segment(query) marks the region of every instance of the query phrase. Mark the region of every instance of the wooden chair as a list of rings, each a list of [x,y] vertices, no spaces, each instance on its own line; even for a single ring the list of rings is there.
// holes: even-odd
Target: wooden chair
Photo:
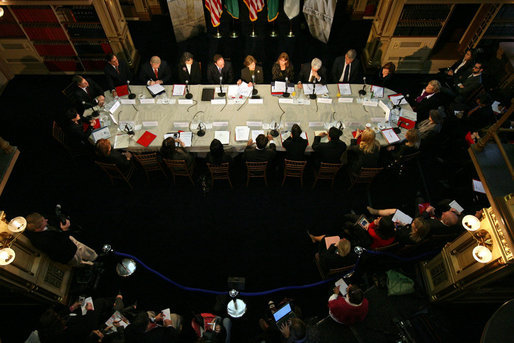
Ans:
[[[222,163],[219,165],[215,165],[208,163],[207,164],[209,170],[211,175],[211,188],[213,188],[214,182],[214,180],[227,180],[229,184],[231,189],[233,188],[230,177],[229,170],[229,164],[227,161],[226,163]]]
[[[75,90],[76,84],[75,82],[72,82],[66,86],[61,92],[70,102],[73,102],[74,100],[73,91]]]
[[[322,279],[326,279],[331,276],[349,271],[354,267],[354,265],[344,266],[344,267],[328,269],[328,271],[325,270],[321,265],[320,261],[319,252],[316,252],[315,255],[314,260],[319,272]]]
[[[134,159],[140,164],[144,171],[146,175],[147,181],[149,181],[149,173],[151,172],[158,171],[162,172],[165,177],[167,176],[162,166],[157,157],[157,152],[149,153],[136,153],[132,152]]]
[[[301,187],[303,188],[303,176],[305,168],[307,161],[297,161],[285,159],[284,162],[284,174],[282,184],[282,188],[284,184],[287,177],[299,178],[300,180]]]
[[[52,131],[52,137],[60,144],[70,156],[73,159],[77,157],[84,156],[88,155],[87,154],[86,150],[75,149],[70,146],[67,141],[66,136],[64,132],[60,126],[54,121],[53,120]]]
[[[398,176],[402,176],[406,175],[409,169],[417,162],[416,158],[417,159],[421,153],[422,152],[418,151],[417,152],[399,157],[401,158],[394,162],[393,161],[393,165],[391,167],[395,172]]]
[[[185,160],[174,160],[162,158],[167,167],[170,171],[173,177],[173,181],[175,185],[176,183],[176,176],[181,176],[188,177],[192,184],[195,185],[194,181],[192,177],[193,173],[193,167],[189,169]]]
[[[266,162],[244,162],[246,163],[247,171],[247,179],[246,186],[248,187],[250,179],[251,178],[263,178],[265,183],[266,187],[268,186],[267,179],[267,169],[268,161],[264,161]]]
[[[315,180],[313,185],[312,188],[315,188],[316,184],[317,184],[318,180],[322,179],[323,180],[331,180],[331,186],[333,189],[335,179],[337,175],[337,174],[342,166],[343,165],[339,163],[337,164],[330,163],[326,163],[322,162],[320,167],[319,170],[315,171]]]
[[[397,241],[394,242],[386,246],[380,247],[373,250],[377,251],[388,251],[393,250],[399,247],[399,242]]]
[[[132,184],[131,186],[130,180],[132,176],[134,171],[134,167],[132,162],[128,171],[126,172],[121,171],[116,164],[112,163],[107,163],[96,161],[94,162],[106,173],[110,180],[113,185],[115,179],[119,179],[125,181],[130,188],[133,189]]]
[[[361,169],[358,175],[354,175],[351,173],[349,173],[350,181],[350,186],[348,190],[351,190],[355,184],[367,184],[367,185],[371,184],[373,180],[383,169],[384,168],[361,168]]]

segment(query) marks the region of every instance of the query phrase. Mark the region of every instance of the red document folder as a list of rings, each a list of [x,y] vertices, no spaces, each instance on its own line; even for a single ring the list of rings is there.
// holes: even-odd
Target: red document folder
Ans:
[[[116,92],[119,97],[130,94],[129,93],[128,91],[128,87],[127,85],[123,85],[121,86],[115,87]]]
[[[148,131],[144,131],[146,132],[141,136],[137,142],[147,148],[156,137],[156,135]]]
[[[100,122],[98,119],[95,119],[95,121],[93,125],[93,129],[99,129],[101,127]],[[89,125],[88,123],[83,123],[83,129],[84,133],[88,129]]]

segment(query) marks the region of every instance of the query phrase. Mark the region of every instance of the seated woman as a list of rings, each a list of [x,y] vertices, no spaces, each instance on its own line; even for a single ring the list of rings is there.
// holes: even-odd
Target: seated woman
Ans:
[[[223,144],[217,139],[213,139],[213,140],[210,145],[210,150],[207,154],[206,158],[206,162],[211,164],[214,165],[219,165],[223,163],[231,163],[232,161],[232,157],[227,153],[224,150]]]
[[[305,160],[305,156],[304,153],[306,148],[308,144],[307,140],[301,137],[302,131],[298,124],[293,124],[291,131],[291,136],[286,139],[282,144],[286,151],[286,159],[290,160],[301,161]]]
[[[184,52],[182,56],[178,65],[178,83],[184,84],[187,80],[191,84],[200,84],[202,80],[201,70],[199,62],[194,61],[194,55],[188,52]]]
[[[376,168],[379,166],[380,144],[376,139],[376,136],[374,131],[368,128],[362,131],[358,131],[354,139],[352,139],[351,144],[347,151],[345,151],[341,157],[341,161],[353,175],[358,175],[361,168]],[[359,145],[356,144],[359,137],[361,138]]]
[[[241,76],[237,83],[239,85],[243,81],[249,84],[250,88],[252,85],[252,76],[254,76],[256,84],[263,83],[264,79],[263,70],[261,66],[256,65],[257,61],[253,56],[249,55],[245,58],[244,63],[245,67],[241,71]]]
[[[75,108],[71,108],[66,111],[65,116],[66,121],[63,129],[65,132],[67,138],[69,138],[67,142],[73,148],[78,149],[82,149],[91,147],[91,145],[88,140],[88,139],[92,132],[95,121],[94,119],[86,120],[87,119],[82,119],[78,112]],[[86,123],[88,128],[84,129],[85,125]]]
[[[374,81],[374,85],[391,89],[394,89],[393,80],[394,76],[393,75],[395,71],[395,66],[392,62],[388,62],[382,67]]]
[[[418,129],[420,141],[420,151],[429,151],[436,150],[439,145],[438,137],[439,137],[438,133],[441,131],[442,125],[442,118],[438,110],[430,110],[429,114],[429,118],[419,123],[417,127]]]
[[[397,241],[404,245],[411,244],[417,244],[423,241],[430,233],[430,229],[428,224],[422,217],[416,217],[410,225],[400,226],[397,230]]]
[[[340,239],[337,244],[331,244],[329,248],[326,248],[326,242],[324,236],[319,243],[318,248],[319,256],[320,260],[320,264],[323,269],[327,271],[334,268],[339,268],[352,265],[357,261],[357,256],[353,250],[351,244],[349,240],[345,238]]]
[[[370,249],[374,249],[387,246],[391,244],[395,241],[395,226],[392,220],[392,215],[388,215],[390,216],[380,217],[376,219],[368,225],[367,230],[369,235],[373,241],[369,247]]]
[[[160,150],[160,154],[161,158],[165,159],[178,160],[185,160],[188,168],[191,168],[194,162],[194,156],[192,155],[184,149],[185,145],[179,138],[167,137],[163,142]],[[177,144],[181,146],[177,148]]]
[[[290,62],[288,54],[283,51],[279,56],[277,60],[273,65],[272,70],[272,81],[285,81],[286,77],[288,78],[288,82],[294,83],[294,73],[293,66]]]
[[[95,147],[96,153],[100,162],[108,163],[112,163],[116,165],[121,171],[126,171],[130,168],[132,155],[130,152],[121,152],[117,150],[113,150],[109,140],[105,139],[100,139],[96,142]]]
[[[405,135],[406,141],[399,145],[392,145],[387,148],[391,155],[393,161],[397,161],[404,156],[412,154],[417,152],[419,148],[420,142],[419,134],[417,129],[409,129]]]

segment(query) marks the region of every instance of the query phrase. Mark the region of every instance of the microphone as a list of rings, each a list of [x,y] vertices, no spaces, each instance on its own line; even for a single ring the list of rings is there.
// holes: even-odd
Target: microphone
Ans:
[[[127,124],[125,124],[124,131],[129,135],[134,135],[135,133],[132,127]]]
[[[363,80],[364,84],[362,89],[360,90],[359,91],[359,95],[364,96],[368,93],[365,91],[366,83],[366,77],[363,77]]]
[[[197,136],[202,137],[204,136],[206,132],[205,131],[202,126],[202,124],[200,121],[197,128],[198,129],[197,134]]]
[[[259,98],[255,96],[258,94],[258,90],[256,89],[255,88],[255,76],[256,75],[252,74],[252,99],[254,99]]]
[[[315,91],[316,81],[317,81],[315,77],[313,80],[313,85],[312,83],[313,87],[312,92],[309,96],[309,98],[313,100],[317,98],[317,94],[316,96]]]
[[[406,94],[402,96],[397,103],[393,105],[393,109],[395,109],[400,108],[401,110],[401,102],[406,98],[408,99],[409,98],[409,94]]]
[[[285,80],[286,85],[285,88],[286,88],[284,94],[283,92],[283,97],[287,98],[288,96],[289,98],[288,87],[288,78],[286,75]],[[277,135],[278,137],[278,132]],[[276,137],[275,135],[274,137]]]
[[[225,97],[225,93],[224,93],[222,88],[223,84],[223,76],[221,76],[219,77],[220,83],[220,92],[218,94],[219,97]]]
[[[188,83],[189,85],[189,81],[187,80],[185,80],[186,86],[186,93],[185,98],[188,99],[192,99],[193,95],[190,93]]]
[[[93,109],[91,116],[95,118],[99,116],[99,112],[93,108],[97,105],[84,101],[82,101],[82,106],[83,104],[84,109],[89,109],[89,108]]]
[[[130,86],[130,80],[127,80],[127,86],[129,93],[128,98],[131,99],[135,99],[136,95],[137,94],[132,93],[129,84]]]

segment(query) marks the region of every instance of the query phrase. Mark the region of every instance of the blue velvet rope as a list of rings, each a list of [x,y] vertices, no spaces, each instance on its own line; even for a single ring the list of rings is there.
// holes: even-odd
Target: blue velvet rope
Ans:
[[[153,269],[148,266],[135,256],[128,254],[115,251],[113,253],[118,256],[130,258],[134,260],[149,271],[155,274],[164,280],[172,284],[181,289],[188,291],[199,292],[217,295],[227,294],[227,291],[217,291],[204,289],[185,286],[178,283],[170,279],[159,272]],[[259,296],[266,295],[286,290],[293,290],[314,287],[334,281],[337,277],[333,277],[333,278],[316,282],[311,284],[290,286],[286,286],[269,290],[257,292],[240,292],[240,296]],[[402,258],[387,252],[376,251],[364,249],[363,252],[375,255],[385,255],[404,261],[413,261],[437,252],[433,251],[409,258]],[[352,274],[356,271],[362,255],[361,254],[358,258],[351,271],[344,275]]]

